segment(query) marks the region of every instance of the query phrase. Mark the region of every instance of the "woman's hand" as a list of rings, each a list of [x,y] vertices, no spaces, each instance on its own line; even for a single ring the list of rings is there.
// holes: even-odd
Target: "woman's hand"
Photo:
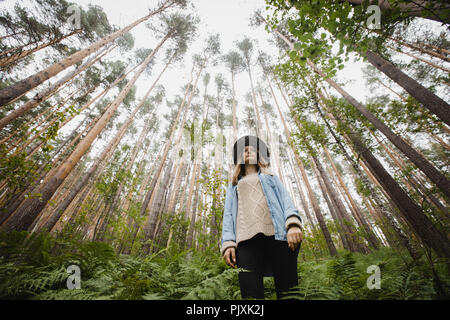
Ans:
[[[302,242],[303,238],[303,234],[299,226],[292,226],[288,229],[287,234],[288,245],[291,250],[294,251],[298,245]]]
[[[236,261],[235,248],[236,247],[231,247],[227,249],[226,250],[223,256],[226,263],[228,265],[231,267],[235,268]]]

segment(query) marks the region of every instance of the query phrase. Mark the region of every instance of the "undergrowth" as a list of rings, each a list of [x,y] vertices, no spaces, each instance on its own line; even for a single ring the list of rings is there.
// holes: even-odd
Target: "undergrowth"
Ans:
[[[87,299],[116,300],[177,300],[181,299],[198,300],[237,300],[241,299],[237,274],[241,270],[228,268],[215,248],[209,248],[204,251],[197,250],[183,251],[175,245],[152,255],[145,256],[117,255],[107,243],[56,239],[47,233],[31,234],[24,232],[13,232],[0,234],[0,299],[79,300]],[[288,298],[304,299],[449,299],[448,266],[445,261],[433,257],[432,264],[423,257],[418,262],[406,259],[390,248],[383,248],[367,254],[357,254],[343,251],[335,258],[327,256],[305,260],[300,256],[298,263],[299,286],[290,291]],[[68,277],[67,268],[72,265],[78,266],[81,272],[81,288],[69,290],[67,286]],[[370,275],[366,270],[371,264],[380,267],[380,289],[368,289],[367,280]],[[264,278],[265,292],[266,299],[276,299],[273,278]]]

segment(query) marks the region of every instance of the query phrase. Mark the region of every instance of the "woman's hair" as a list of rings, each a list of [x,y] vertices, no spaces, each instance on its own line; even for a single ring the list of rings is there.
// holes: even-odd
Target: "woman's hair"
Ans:
[[[238,181],[244,176],[246,175],[245,168],[245,164],[243,160],[243,156],[244,152],[243,152],[239,155],[237,163],[235,166],[232,178],[232,185],[237,185]],[[258,161],[256,165],[258,170],[261,168],[263,170],[268,168],[270,164],[265,162],[264,158],[259,154]]]

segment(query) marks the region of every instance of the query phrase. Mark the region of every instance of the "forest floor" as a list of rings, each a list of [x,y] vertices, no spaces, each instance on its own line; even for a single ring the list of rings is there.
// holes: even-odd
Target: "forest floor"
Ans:
[[[77,300],[87,299],[116,300],[177,300],[181,299],[198,300],[241,300],[237,274],[240,270],[227,267],[216,247],[203,250],[181,250],[175,245],[158,253],[144,256],[116,254],[112,246],[105,243],[57,239],[48,234],[28,234],[24,232],[0,233],[0,299]],[[406,252],[384,247],[366,254],[348,252],[340,250],[337,257],[326,256],[314,257],[311,249],[306,246],[300,252],[298,263],[299,286],[292,291],[290,297],[298,299],[347,300],[358,300],[449,299],[450,278],[446,261],[435,257],[430,257],[425,254],[417,261],[413,261]],[[273,278],[265,277],[265,299],[276,300]],[[79,289],[67,289],[78,281],[73,278],[77,273],[68,273],[69,266],[76,266],[80,275]]]

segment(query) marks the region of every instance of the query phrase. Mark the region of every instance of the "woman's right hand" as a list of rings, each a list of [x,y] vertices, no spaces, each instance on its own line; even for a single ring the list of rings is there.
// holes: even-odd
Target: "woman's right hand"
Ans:
[[[229,247],[231,248],[227,248],[223,256],[226,263],[228,265],[231,267],[235,268],[236,260],[235,247]]]

